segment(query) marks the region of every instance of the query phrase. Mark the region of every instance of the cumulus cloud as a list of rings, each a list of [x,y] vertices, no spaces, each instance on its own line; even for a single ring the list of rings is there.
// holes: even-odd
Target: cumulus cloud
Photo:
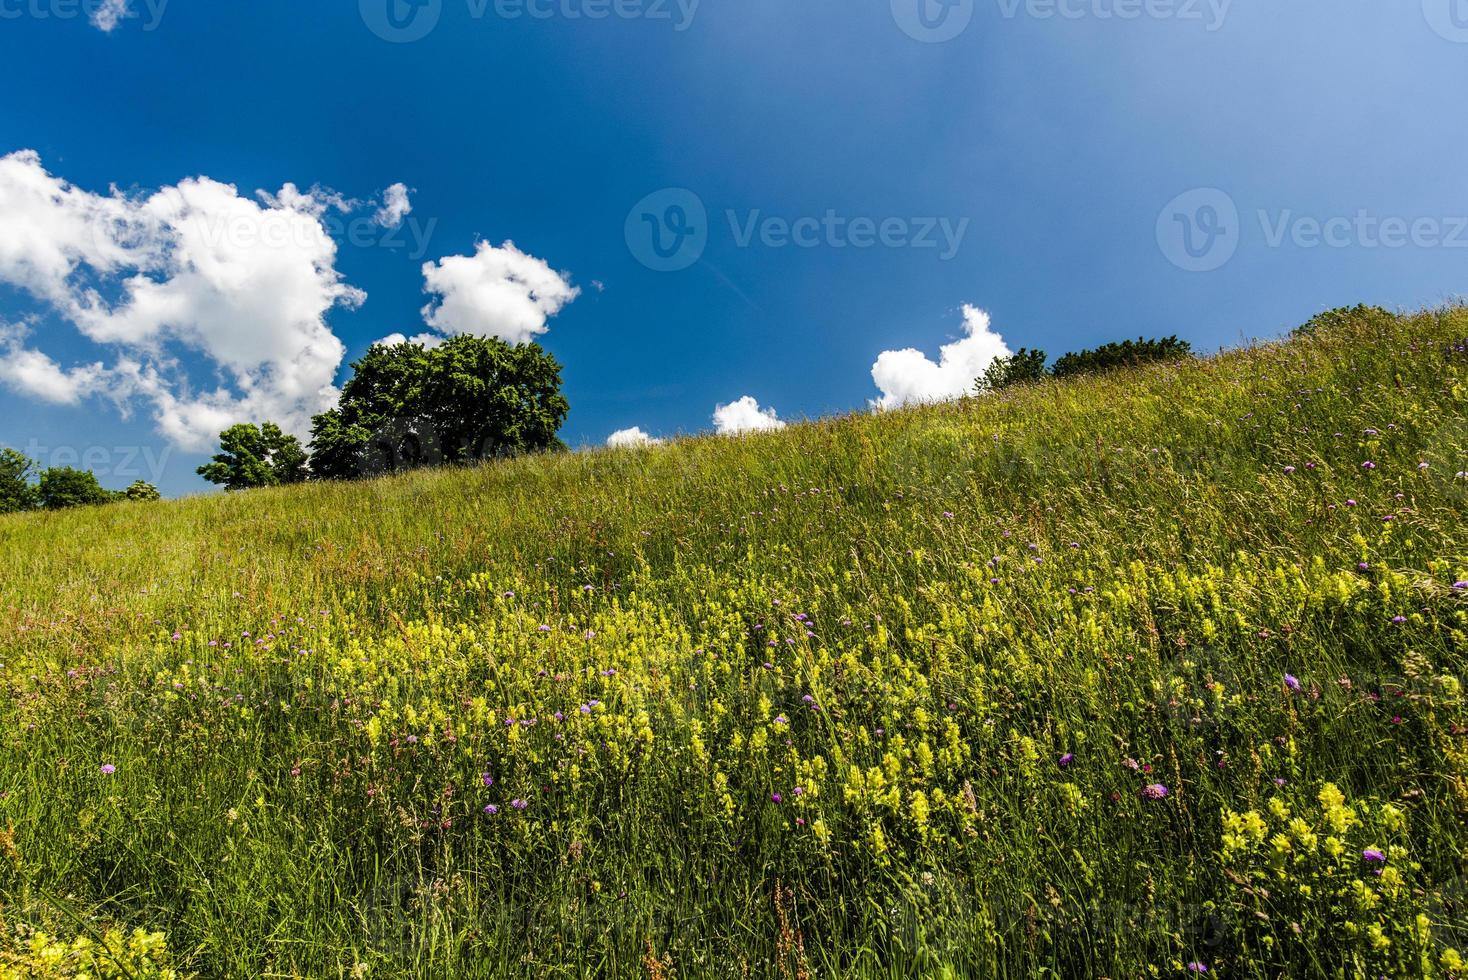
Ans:
[[[381,226],[391,229],[399,227],[404,219],[413,210],[409,197],[409,190],[404,183],[394,183],[383,192],[383,203],[376,213],[374,219]]]
[[[90,21],[93,26],[105,33],[110,33],[117,27],[120,21],[132,15],[129,8],[130,0],[104,0],[93,10],[90,16]]]
[[[939,359],[936,363],[921,351],[909,349],[882,352],[872,367],[872,378],[883,395],[872,403],[882,409],[894,408],[909,404],[949,400],[961,397],[972,390],[975,381],[995,358],[1007,356],[1011,353],[1000,335],[991,330],[989,313],[966,304],[963,308],[965,337],[941,347]]]
[[[100,363],[64,369],[45,353],[24,347],[23,341],[29,330],[20,326],[10,326],[0,323],[0,384],[52,404],[75,405],[87,396],[104,390],[107,383],[107,372]]]
[[[545,261],[520,251],[511,241],[497,247],[480,241],[473,256],[449,256],[424,264],[425,292],[438,297],[422,309],[427,325],[445,334],[468,334],[497,337],[510,343],[524,343],[547,331],[547,321],[578,296],[580,289],[571,285],[565,275],[552,269]]]
[[[778,419],[775,409],[761,410],[757,400],[747,395],[729,404],[716,406],[713,419],[717,433],[723,435],[731,435],[755,431],[771,431],[786,428],[786,423]]]
[[[129,197],[114,189],[104,196],[81,190],[46,171],[35,151],[21,151],[0,159],[0,279],[44,301],[88,339],[113,350],[114,362],[67,369],[25,343],[13,329],[4,341],[2,382],[56,402],[102,393],[122,403],[141,398],[151,405],[158,430],[180,448],[206,449],[227,424],[272,419],[296,434],[306,434],[311,416],[332,406],[339,395],[332,382],[345,350],[323,319],[331,307],[361,305],[366,294],[344,283],[335,266],[336,246],[320,220],[326,208],[338,207],[339,195],[287,185],[276,194],[242,198],[234,186],[198,176],[143,197]],[[191,351],[214,369],[210,387],[195,388],[179,356]]]
[[[633,427],[628,429],[618,430],[608,437],[606,445],[612,448],[626,448],[661,444],[664,440],[650,436],[639,427]]]

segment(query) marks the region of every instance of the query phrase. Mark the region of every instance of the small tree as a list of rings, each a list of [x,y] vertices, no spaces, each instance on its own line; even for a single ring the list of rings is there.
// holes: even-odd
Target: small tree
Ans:
[[[1352,323],[1379,323],[1392,320],[1392,315],[1382,307],[1359,304],[1354,307],[1340,307],[1318,313],[1309,320],[1292,331],[1292,336],[1309,336],[1321,331],[1337,329]]]
[[[70,467],[51,467],[41,473],[36,491],[40,506],[53,510],[75,507],[105,504],[117,499],[120,495],[103,488],[91,471],[74,469]]]
[[[27,510],[36,506],[35,488],[29,481],[34,462],[18,451],[4,447],[0,452],[0,514]]]
[[[1011,356],[997,358],[989,364],[984,373],[976,382],[975,391],[980,394],[1000,390],[1016,384],[1033,383],[1045,380],[1047,355],[1043,350],[1022,348]]]
[[[213,457],[212,462],[198,468],[197,473],[210,482],[224,486],[230,491],[297,483],[307,479],[306,453],[295,437],[284,432],[274,423],[266,422],[261,425],[239,424],[226,429],[220,436],[220,452]]]
[[[127,500],[137,502],[148,502],[160,500],[161,496],[158,488],[142,480],[137,480],[126,489],[123,494]]]
[[[1190,343],[1175,336],[1170,336],[1159,340],[1139,338],[1135,341],[1128,340],[1120,343],[1109,343],[1095,349],[1069,353],[1058,359],[1051,373],[1058,378],[1086,374],[1091,374],[1148,363],[1184,358],[1193,355]]]

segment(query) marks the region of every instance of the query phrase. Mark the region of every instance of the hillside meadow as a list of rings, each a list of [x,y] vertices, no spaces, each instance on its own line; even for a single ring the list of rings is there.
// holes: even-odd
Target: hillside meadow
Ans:
[[[1197,360],[1035,385],[944,405],[809,423],[776,433],[534,458],[391,478],[0,518],[0,977],[1147,977],[1465,977],[1468,965],[1468,309],[1451,307],[1403,317],[1357,317],[1305,336]]]

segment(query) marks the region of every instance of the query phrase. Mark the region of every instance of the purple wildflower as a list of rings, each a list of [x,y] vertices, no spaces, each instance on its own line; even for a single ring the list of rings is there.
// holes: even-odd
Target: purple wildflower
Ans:
[[[1386,857],[1382,851],[1372,848],[1364,850],[1362,856],[1365,861],[1373,863],[1382,863],[1386,861]]]
[[[1298,692],[1301,690],[1301,685],[1298,679],[1290,673],[1284,674],[1284,682],[1290,690]]]
[[[1170,794],[1170,790],[1166,785],[1159,783],[1155,783],[1144,787],[1141,793],[1144,798],[1151,800],[1161,800],[1167,798]]]
[[[1209,972],[1209,967],[1205,964],[1199,961],[1192,961],[1187,964],[1187,969],[1191,972],[1200,974]]]
[[[99,770],[102,775],[111,775],[115,773],[116,769],[113,764],[108,763],[101,765]]]
[[[772,793],[770,798],[773,803],[778,804],[782,803],[783,799],[780,793],[776,792]]]
[[[1074,754],[1067,752],[1060,757],[1058,761],[1059,766],[1063,768],[1070,766],[1074,759]]]
[[[484,813],[491,816],[496,815],[499,811],[498,805],[493,804],[489,804],[484,807]]]
[[[1296,472],[1296,468],[1293,466],[1285,466],[1282,471],[1287,475],[1292,475]]]
[[[528,801],[521,799],[513,799],[510,804],[514,809],[522,811],[528,807]]]

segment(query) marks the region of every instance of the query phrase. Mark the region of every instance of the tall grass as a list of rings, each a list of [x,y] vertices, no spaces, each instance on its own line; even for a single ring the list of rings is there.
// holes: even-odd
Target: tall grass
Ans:
[[[534,459],[386,479],[0,519],[0,912],[7,923],[0,961],[18,964],[109,926],[165,934],[176,968],[204,976],[1177,976],[1460,976],[1465,934],[1468,719],[1462,692],[1468,618],[1468,309],[1450,308],[1409,317],[1358,320],[1291,342],[908,411],[829,420],[770,434]],[[164,953],[127,960],[137,976]]]

